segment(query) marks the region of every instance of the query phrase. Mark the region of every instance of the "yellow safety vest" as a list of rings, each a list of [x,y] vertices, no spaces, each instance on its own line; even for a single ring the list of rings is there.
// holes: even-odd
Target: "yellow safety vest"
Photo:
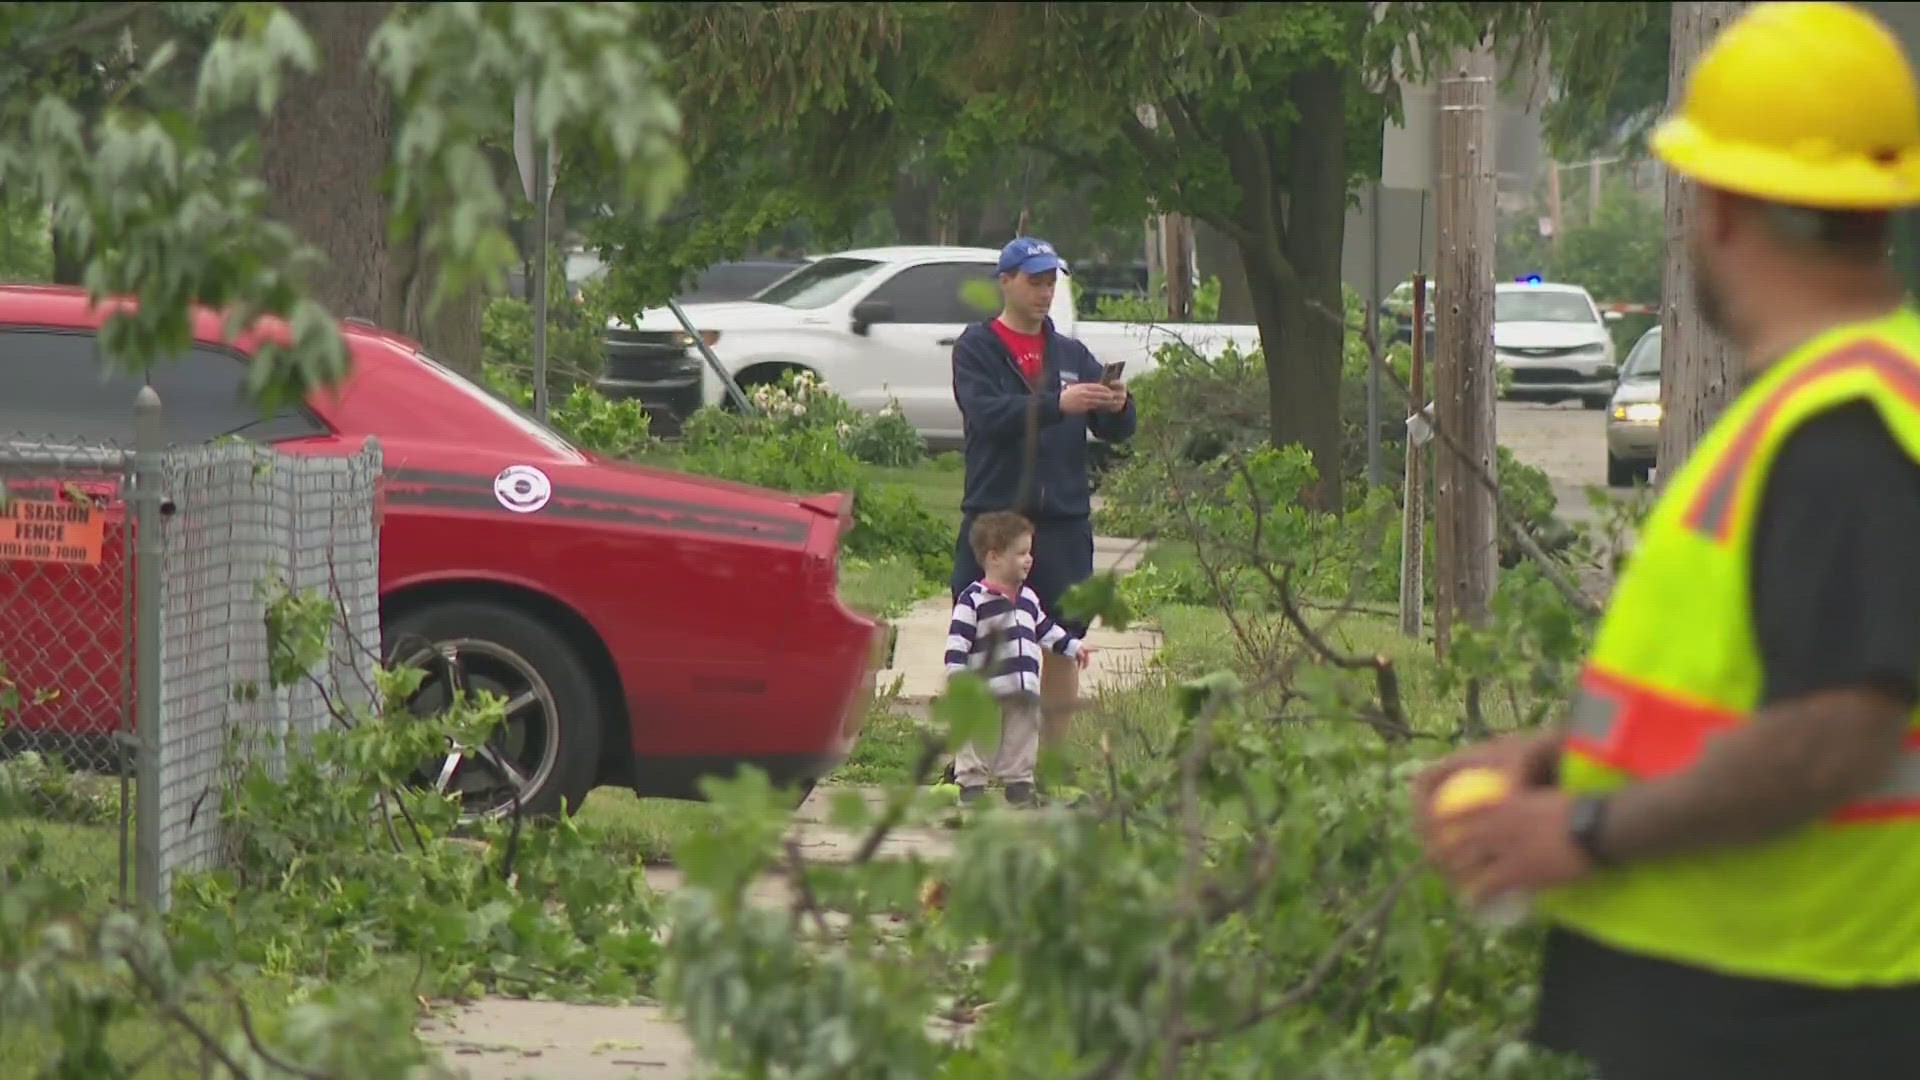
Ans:
[[[1828,330],[1766,371],[1726,409],[1658,500],[1608,607],[1572,709],[1560,780],[1570,792],[1597,791],[1683,769],[1696,759],[1708,737],[1743,723],[1759,704],[1763,678],[1749,596],[1752,530],[1765,482],[1782,442],[1806,419],[1843,401],[1870,400],[1911,457],[1920,462],[1920,315],[1905,307],[1891,315]],[[1546,918],[1618,949],[1726,973],[1837,987],[1920,982],[1920,714],[1919,710],[1900,761],[1884,785],[1826,818],[1767,842],[1628,865],[1541,894],[1537,907]]]

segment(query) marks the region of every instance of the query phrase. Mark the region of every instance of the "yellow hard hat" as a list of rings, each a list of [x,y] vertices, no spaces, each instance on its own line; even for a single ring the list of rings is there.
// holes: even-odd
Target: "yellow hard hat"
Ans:
[[[1824,2],[1757,3],[1724,28],[1700,57],[1687,82],[1680,114],[1666,118],[1652,134],[1651,148],[1667,165],[1703,184],[1773,202],[1826,209],[1887,209],[1920,203],[1920,90],[1898,40],[1873,16],[1852,4]]]

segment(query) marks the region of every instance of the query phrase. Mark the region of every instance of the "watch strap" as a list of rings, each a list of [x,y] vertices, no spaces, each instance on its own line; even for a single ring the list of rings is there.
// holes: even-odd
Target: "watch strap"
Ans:
[[[1600,841],[1600,836],[1605,820],[1608,800],[1602,795],[1587,795],[1577,797],[1574,803],[1570,824],[1570,830],[1573,840],[1596,866],[1610,868],[1620,865],[1618,860],[1612,858],[1603,848]]]

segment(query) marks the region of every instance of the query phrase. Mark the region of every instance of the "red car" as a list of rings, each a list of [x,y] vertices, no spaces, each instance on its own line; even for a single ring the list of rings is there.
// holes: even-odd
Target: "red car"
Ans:
[[[460,791],[470,814],[503,812],[516,788],[528,812],[577,805],[592,787],[620,784],[648,796],[698,798],[697,780],[752,763],[779,782],[808,787],[843,760],[859,731],[879,652],[879,626],[842,606],[837,596],[836,547],[850,522],[851,494],[799,497],[604,459],[577,447],[431,358],[408,339],[352,321],[342,327],[353,368],[343,385],[266,418],[243,398],[245,364],[262,337],[224,345],[217,317],[200,313],[193,350],[152,370],[171,444],[199,444],[229,432],[298,455],[353,454],[373,435],[383,447],[380,583],[383,648],[429,659],[423,706],[443,699],[449,676],[508,698],[510,716],[488,754],[426,763],[425,778]],[[106,508],[106,555],[94,566],[0,560],[0,661],[24,702],[5,726],[49,745],[111,733],[122,715],[121,507],[116,482],[78,484]],[[0,285],[0,438],[132,445],[132,403],[142,379],[99,364],[95,334],[105,315],[77,288]],[[9,482],[17,498],[35,497],[18,476]]]

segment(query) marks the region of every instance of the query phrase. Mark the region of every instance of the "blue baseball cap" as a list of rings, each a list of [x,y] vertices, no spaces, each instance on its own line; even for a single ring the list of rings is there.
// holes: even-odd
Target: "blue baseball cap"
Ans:
[[[1071,271],[1049,242],[1033,237],[1019,237],[1007,244],[999,255],[997,274],[1023,272],[1031,275],[1055,270],[1070,276]]]

